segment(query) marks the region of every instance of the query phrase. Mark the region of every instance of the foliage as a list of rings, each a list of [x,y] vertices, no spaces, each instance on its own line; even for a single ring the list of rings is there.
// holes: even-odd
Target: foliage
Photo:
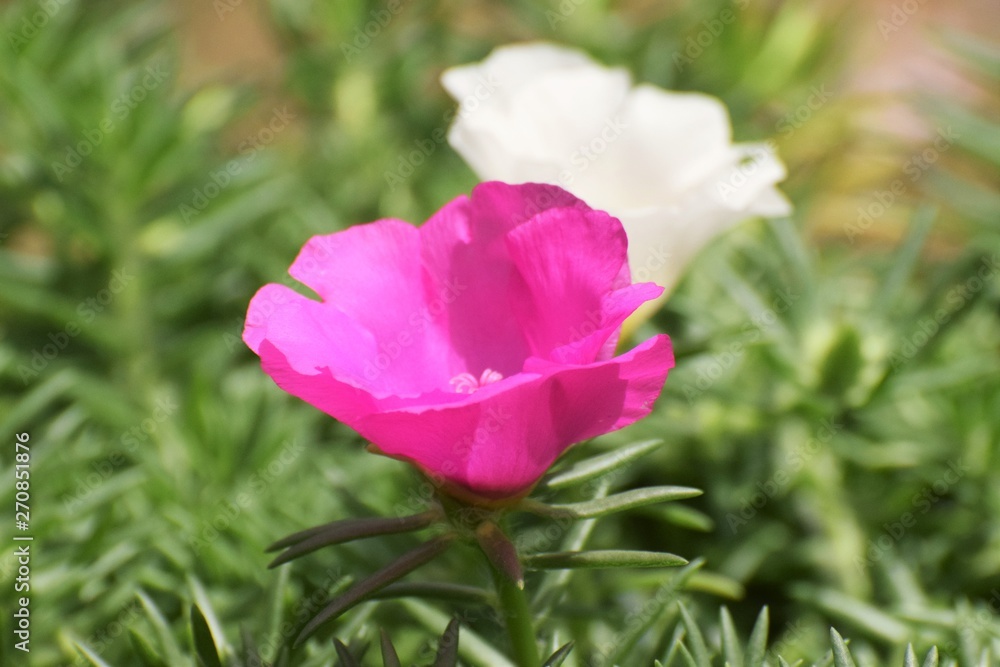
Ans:
[[[928,146],[878,138],[867,146],[899,171],[856,173],[847,158],[864,138],[851,122],[862,106],[841,84],[855,29],[873,30],[874,18],[841,3],[692,3],[680,11],[649,3],[405,2],[384,26],[378,19],[387,3],[274,0],[260,13],[281,53],[278,83],[190,82],[174,5],[156,1],[16,1],[0,8],[0,164],[0,442],[32,436],[32,665],[227,665],[277,663],[305,621],[374,570],[417,545],[405,533],[327,547],[272,571],[265,547],[286,534],[349,516],[401,517],[427,509],[428,486],[398,463],[366,453],[358,436],[277,390],[239,339],[247,301],[259,285],[279,279],[306,237],[381,216],[418,221],[474,184],[474,177],[440,138],[452,106],[435,81],[442,68],[480,58],[495,44],[535,37],[571,42],[656,84],[717,94],[731,107],[738,140],[776,138],[792,174],[786,188],[798,208],[793,220],[744,224],[705,252],[662,312],[636,333],[669,332],[679,360],[653,415],[640,425],[573,450],[537,499],[597,517],[596,499],[669,484],[702,489],[702,496],[569,523],[559,516],[512,516],[513,541],[523,553],[626,549],[675,554],[693,562],[684,568],[528,571],[526,582],[547,653],[574,642],[562,665],[674,665],[885,664],[939,664],[986,665],[1000,658],[1000,339],[998,141],[995,98],[982,103],[932,96],[910,100],[932,127],[951,126],[958,137],[912,182],[905,173]],[[310,666],[350,660],[384,628],[401,656],[431,664],[450,618],[460,619],[459,660],[472,665],[504,665],[509,649],[494,610],[489,572],[465,545],[336,620],[286,664]],[[937,37],[957,70],[995,92],[1000,66],[995,46],[951,33]],[[884,216],[836,215],[823,202],[850,181],[864,209],[903,176],[907,188]],[[673,58],[727,7],[739,14],[691,63]],[[591,458],[655,439],[639,465],[613,469]],[[838,93],[798,127],[783,124],[822,82]],[[221,0],[204,17],[220,32],[251,4]],[[6,444],[0,457],[0,499],[13,507],[13,462]],[[24,664],[12,643],[12,617],[3,616],[0,664]],[[13,590],[13,542],[0,541],[0,588]]]

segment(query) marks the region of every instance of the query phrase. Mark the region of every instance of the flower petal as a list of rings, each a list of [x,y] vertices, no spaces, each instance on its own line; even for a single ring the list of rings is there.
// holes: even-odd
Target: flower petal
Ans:
[[[442,76],[442,84],[460,103],[458,116],[449,133],[449,142],[484,179],[514,182],[540,181],[555,183],[558,175],[581,152],[580,137],[595,137],[620,106],[630,86],[631,78],[625,69],[603,67],[582,53],[543,43],[498,48],[480,64],[447,70]]]
[[[446,326],[441,316],[439,301],[456,296],[426,287],[421,259],[421,236],[418,228],[399,220],[382,220],[369,224],[356,226],[331,235],[313,237],[304,247],[289,270],[291,275],[313,289],[329,304],[350,320],[369,332],[375,344],[375,349],[365,351],[369,366],[365,377],[369,380],[376,374],[382,382],[381,389],[402,395],[412,395],[448,386],[448,380],[462,367],[448,341]]]
[[[508,234],[527,221],[554,207],[586,207],[583,203],[557,187],[544,185],[511,186],[503,183],[483,183],[474,189],[471,198],[461,197],[446,205],[421,228],[422,256],[428,293],[456,293],[456,299],[440,300],[441,317],[454,353],[464,366],[452,373],[468,372],[477,377],[488,368],[507,376],[520,372],[524,359],[531,354],[521,326],[512,315],[510,293],[512,281],[517,278],[505,240]]]
[[[527,339],[532,355],[565,363],[589,363],[595,360],[607,340],[617,329],[626,316],[643,301],[658,294],[659,289],[651,285],[649,290],[630,289],[626,261],[627,240],[620,222],[603,212],[568,209],[552,209],[538,215],[507,235],[507,248],[511,261],[518,271],[510,296],[513,311]]]
[[[435,477],[457,484],[482,497],[501,498],[516,495],[530,488],[568,447],[583,440],[624,427],[649,414],[674,360],[668,337],[659,335],[618,358],[574,368],[538,360],[539,374],[523,374],[521,380],[487,394],[483,389],[463,403],[418,412],[400,411],[368,415],[357,423],[356,428],[387,455],[412,461]]]
[[[620,118],[607,138],[606,148],[588,168],[576,170],[573,191],[580,193],[594,206],[617,212],[649,206],[661,206],[671,203],[675,197],[699,183],[729,161],[731,133],[728,112],[718,99],[703,94],[670,92],[643,83],[632,90],[617,113]]]

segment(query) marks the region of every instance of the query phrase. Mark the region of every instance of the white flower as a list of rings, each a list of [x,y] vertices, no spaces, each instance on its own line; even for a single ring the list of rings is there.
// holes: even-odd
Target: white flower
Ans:
[[[689,261],[716,235],[749,216],[786,216],[792,207],[774,185],[786,176],[784,167],[767,144],[732,144],[728,112],[718,99],[703,94],[670,92],[647,84],[634,85],[625,69],[605,67],[578,51],[543,42],[499,47],[481,63],[453,68],[442,73],[442,85],[461,105],[447,138],[482,180],[498,180],[511,183],[538,182],[560,185],[592,206],[609,212],[621,219],[629,238],[629,257],[634,281],[654,281],[670,292]]]

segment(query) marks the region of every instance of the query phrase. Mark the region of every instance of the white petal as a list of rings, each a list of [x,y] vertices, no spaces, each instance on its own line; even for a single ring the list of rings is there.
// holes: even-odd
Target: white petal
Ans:
[[[629,93],[620,110],[608,124],[618,129],[618,135],[612,133],[606,149],[593,163],[577,171],[579,176],[574,193],[593,204],[615,210],[666,205],[732,160],[729,118],[724,106],[715,98],[701,94],[668,92],[649,85],[639,85]]]

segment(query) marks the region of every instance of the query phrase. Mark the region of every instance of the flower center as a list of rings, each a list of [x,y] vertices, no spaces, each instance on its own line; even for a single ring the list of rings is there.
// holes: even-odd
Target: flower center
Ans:
[[[503,375],[497,371],[487,368],[482,373],[479,379],[467,372],[459,374],[451,379],[449,383],[454,389],[456,393],[470,394],[474,392],[485,385],[493,383],[503,379]]]

